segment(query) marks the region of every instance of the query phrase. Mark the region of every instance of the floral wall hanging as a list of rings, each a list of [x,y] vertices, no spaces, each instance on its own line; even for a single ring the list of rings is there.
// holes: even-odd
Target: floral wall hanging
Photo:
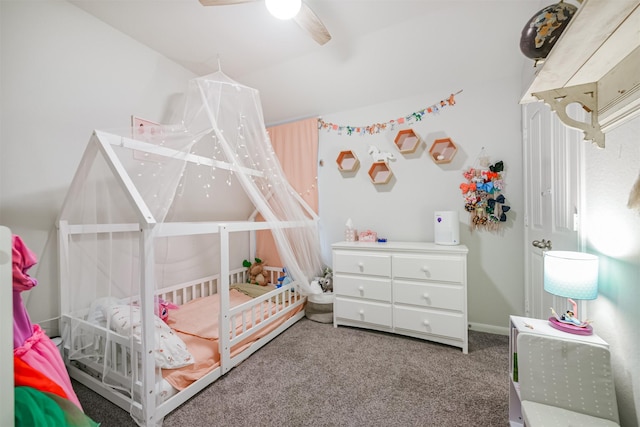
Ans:
[[[460,186],[465,203],[465,210],[470,213],[470,229],[486,229],[490,231],[498,231],[507,220],[507,213],[511,208],[506,203],[506,198],[502,193],[504,186],[503,176],[504,170],[504,161],[499,161],[494,164],[488,165],[487,157],[480,157],[479,166],[470,168],[463,173],[465,180]]]

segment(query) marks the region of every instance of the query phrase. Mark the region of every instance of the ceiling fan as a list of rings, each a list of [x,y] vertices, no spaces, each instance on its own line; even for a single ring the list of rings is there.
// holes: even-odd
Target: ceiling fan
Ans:
[[[299,10],[295,16],[281,19],[292,19],[301,27],[310,33],[311,37],[322,46],[331,39],[331,36],[327,29],[321,21],[308,5],[302,0]],[[217,6],[237,4],[264,0],[199,0],[203,6]],[[283,0],[266,0],[268,9],[269,7],[269,3],[275,3]]]

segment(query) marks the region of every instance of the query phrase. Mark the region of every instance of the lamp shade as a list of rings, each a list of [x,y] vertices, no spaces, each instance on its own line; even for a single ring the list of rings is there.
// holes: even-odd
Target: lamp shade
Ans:
[[[545,291],[558,296],[584,300],[590,300],[597,298],[598,288],[598,257],[594,255],[580,252],[562,251],[546,251],[544,254],[544,287]]]

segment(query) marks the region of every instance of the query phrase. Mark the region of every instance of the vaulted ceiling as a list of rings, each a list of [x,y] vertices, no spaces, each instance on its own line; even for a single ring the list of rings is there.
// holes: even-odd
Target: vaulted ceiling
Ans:
[[[231,78],[260,90],[266,122],[272,124],[295,119],[349,110],[429,91],[431,96],[444,96],[454,88],[520,72],[529,63],[519,51],[520,32],[532,15],[546,4],[536,0],[305,0],[331,33],[333,39],[321,46],[293,21],[281,21],[271,16],[262,1],[205,7],[197,0],[68,0],[83,10],[192,71],[195,75],[205,75],[220,69]]]

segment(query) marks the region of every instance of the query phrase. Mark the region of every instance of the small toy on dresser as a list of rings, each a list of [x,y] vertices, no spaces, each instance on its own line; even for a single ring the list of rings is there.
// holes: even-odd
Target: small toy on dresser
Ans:
[[[367,230],[362,232],[359,235],[358,240],[362,242],[377,242],[377,233],[371,230]]]
[[[264,267],[262,259],[256,258],[254,264],[247,260],[243,260],[243,266],[247,268],[249,276],[248,283],[256,284],[261,286],[265,286],[268,284],[265,276],[263,272]]]

